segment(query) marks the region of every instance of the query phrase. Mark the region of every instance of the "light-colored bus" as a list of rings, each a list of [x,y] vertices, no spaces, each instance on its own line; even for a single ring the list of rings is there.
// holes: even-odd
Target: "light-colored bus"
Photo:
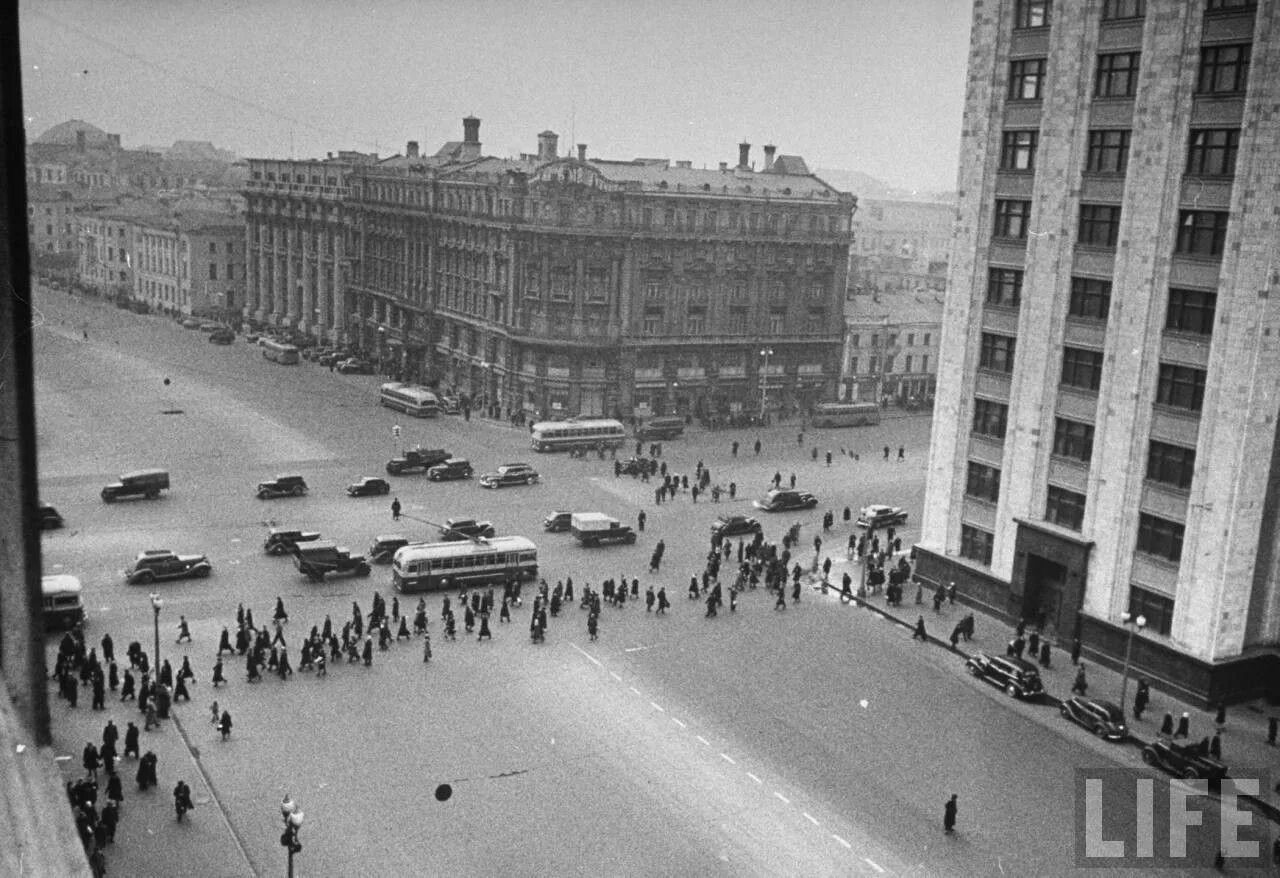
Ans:
[[[674,439],[682,436],[685,428],[685,418],[678,416],[661,416],[650,418],[642,422],[635,430],[635,438],[646,441],[651,439],[664,440]]]
[[[879,405],[873,402],[861,403],[821,403],[815,406],[810,421],[811,427],[840,427],[876,425],[880,423],[881,413]]]
[[[82,585],[77,577],[65,573],[42,576],[43,618],[46,628],[73,628],[84,624],[85,614],[82,599]]]
[[[415,417],[437,417],[440,412],[439,401],[434,393],[424,388],[397,382],[381,384],[379,397],[381,405],[404,412]]]
[[[616,448],[621,446],[626,439],[625,428],[621,422],[611,419],[573,419],[564,421],[545,421],[532,424],[530,446],[537,452],[547,452],[573,449]]]
[[[281,364],[297,364],[301,361],[299,351],[296,346],[264,338],[259,340],[260,345],[264,359]]]
[[[397,550],[392,561],[393,586],[398,592],[408,593],[534,578],[538,571],[536,545],[529,539],[519,536],[502,536],[493,538],[410,545]]]

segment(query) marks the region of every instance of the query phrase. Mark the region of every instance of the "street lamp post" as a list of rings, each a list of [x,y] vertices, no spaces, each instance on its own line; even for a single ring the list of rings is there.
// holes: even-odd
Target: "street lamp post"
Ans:
[[[380,375],[384,375],[385,371],[385,354],[387,330],[386,326],[379,326],[377,331],[378,333],[378,370]]]
[[[764,348],[759,352],[763,360],[763,364],[760,376],[760,411],[762,422],[765,415],[767,398],[767,385],[769,362],[769,358],[775,354],[772,348]]]
[[[1130,661],[1133,638],[1135,631],[1144,629],[1147,621],[1143,615],[1132,617],[1130,613],[1124,611],[1121,615],[1121,621],[1128,631],[1126,646],[1122,680],[1122,690],[1120,698],[1120,706],[1122,714],[1125,710],[1130,667]]]
[[[153,608],[154,632],[154,644],[153,665],[155,678],[158,679],[160,664],[159,641],[159,617],[163,604],[163,600],[158,593],[151,593],[149,597]]]
[[[286,792],[280,806],[284,827],[280,840],[281,845],[287,848],[287,878],[293,878],[294,873],[293,860],[295,854],[300,852],[302,847],[298,839],[298,833],[304,820],[304,814]]]

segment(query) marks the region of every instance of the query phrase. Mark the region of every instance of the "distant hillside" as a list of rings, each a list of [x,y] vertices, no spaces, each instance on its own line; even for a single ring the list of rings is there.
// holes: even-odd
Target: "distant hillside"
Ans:
[[[893,187],[883,181],[862,172],[837,169],[818,169],[813,173],[841,191],[849,191],[860,198],[930,202],[954,202],[956,197],[955,192],[912,191]]]

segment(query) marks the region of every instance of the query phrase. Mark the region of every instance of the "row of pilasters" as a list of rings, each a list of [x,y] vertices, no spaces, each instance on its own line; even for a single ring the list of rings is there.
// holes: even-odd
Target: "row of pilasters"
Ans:
[[[345,251],[343,234],[340,225],[304,223],[274,226],[274,234],[269,237],[265,234],[268,224],[260,221],[256,242],[251,228],[248,243],[246,315],[271,325],[294,328],[322,339],[344,341],[347,319],[344,302],[342,263]],[[332,237],[332,248],[314,246],[317,231],[321,236],[322,246]]]

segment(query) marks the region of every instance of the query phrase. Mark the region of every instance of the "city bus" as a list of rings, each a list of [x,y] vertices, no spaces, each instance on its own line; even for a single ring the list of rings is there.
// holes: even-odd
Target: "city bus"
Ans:
[[[536,545],[529,539],[519,536],[502,536],[493,538],[410,545],[396,550],[392,563],[393,585],[398,592],[409,593],[535,578],[538,571]]]
[[[541,421],[533,424],[530,440],[531,448],[538,452],[547,452],[572,449],[593,449],[597,447],[614,448],[620,447],[626,439],[625,428],[621,422],[613,419],[573,419],[564,421]]]
[[[260,345],[264,359],[281,364],[297,364],[301,361],[298,348],[291,344],[287,344],[264,338],[259,340]]]
[[[395,382],[381,384],[379,396],[380,404],[416,417],[437,417],[440,412],[439,400],[434,393],[424,388]]]
[[[811,427],[839,427],[875,425],[880,423],[881,412],[879,405],[873,402],[861,403],[821,403],[815,406],[810,421]]]
[[[646,441],[651,439],[670,440],[682,436],[685,428],[685,418],[677,416],[660,416],[649,418],[638,425],[635,431],[635,438]]]

